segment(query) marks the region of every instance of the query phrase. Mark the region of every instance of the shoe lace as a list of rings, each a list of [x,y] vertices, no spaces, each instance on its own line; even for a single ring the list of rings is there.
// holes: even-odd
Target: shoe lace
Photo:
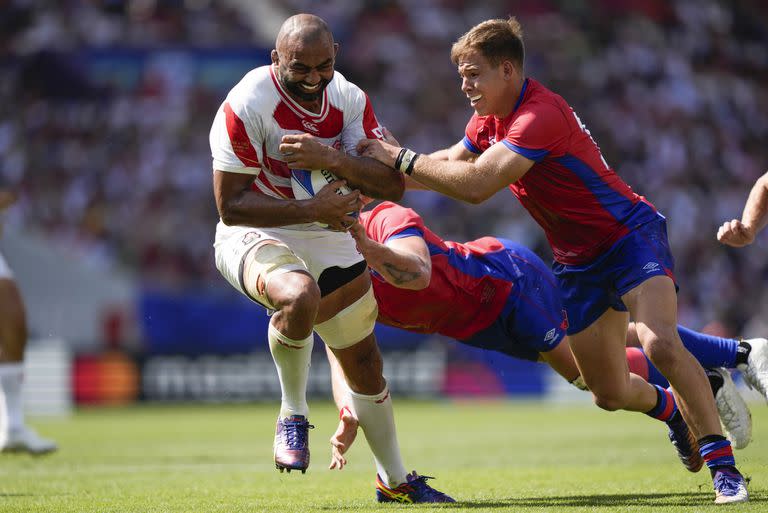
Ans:
[[[714,482],[714,486],[717,491],[726,495],[735,495],[739,490],[742,481],[741,476],[730,473],[725,471],[717,472]]]
[[[440,498],[445,497],[447,495],[433,488],[425,482],[429,479],[435,479],[433,476],[419,475],[415,471],[407,476],[408,482],[404,484],[419,492],[420,494],[425,495],[431,498]]]
[[[300,450],[306,447],[308,439],[308,429],[314,429],[314,425],[309,424],[307,421],[291,421],[289,420],[284,422],[284,427],[283,434],[286,446],[292,450]]]

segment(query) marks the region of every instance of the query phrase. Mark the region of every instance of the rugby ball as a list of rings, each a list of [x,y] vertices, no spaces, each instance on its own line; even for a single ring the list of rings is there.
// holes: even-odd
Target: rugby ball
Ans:
[[[291,172],[291,186],[295,199],[302,200],[306,200],[312,198],[325,186],[338,179],[338,177],[328,170],[309,170],[293,169]],[[337,194],[342,195],[348,194],[353,191],[345,185],[337,189]],[[358,218],[359,211],[349,212],[350,217]],[[326,228],[328,226],[323,223],[315,223]]]
[[[339,179],[333,173],[327,170],[315,170],[311,171],[305,170],[295,169],[291,171],[291,186],[295,198],[301,200],[309,199],[313,197],[324,187],[330,183]],[[341,195],[346,195],[352,191],[347,186],[343,186],[338,189],[337,193]]]

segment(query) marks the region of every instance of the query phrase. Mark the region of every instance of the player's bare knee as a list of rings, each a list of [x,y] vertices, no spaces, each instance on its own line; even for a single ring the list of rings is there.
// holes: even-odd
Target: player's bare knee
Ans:
[[[679,365],[681,358],[681,353],[684,349],[673,335],[667,335],[653,333],[644,337],[642,341],[645,354],[658,369],[663,373],[672,371]]]
[[[299,273],[288,273],[280,280],[279,285],[275,283],[276,288],[279,287],[279,291],[274,294],[273,302],[276,308],[282,312],[288,319],[298,318],[314,320],[320,305],[321,293],[319,288],[313,279],[306,275]]]

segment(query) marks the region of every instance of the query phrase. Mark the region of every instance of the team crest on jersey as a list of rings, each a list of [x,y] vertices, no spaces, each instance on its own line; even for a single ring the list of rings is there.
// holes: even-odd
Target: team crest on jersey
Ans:
[[[302,120],[301,125],[306,129],[313,132],[319,132],[319,129],[316,123],[306,120]]]

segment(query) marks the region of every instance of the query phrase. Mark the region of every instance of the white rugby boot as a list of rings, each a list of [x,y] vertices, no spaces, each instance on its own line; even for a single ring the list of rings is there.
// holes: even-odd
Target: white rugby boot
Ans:
[[[749,344],[751,348],[746,365],[741,364],[736,367],[742,372],[746,383],[749,387],[758,391],[764,398],[768,399],[768,342],[765,338],[743,339],[744,343]]]
[[[58,446],[54,441],[44,438],[39,435],[31,428],[27,426],[20,427],[22,428],[9,430],[5,440],[2,446],[2,452],[26,452],[35,455],[39,455],[49,453],[57,450]]]
[[[752,435],[752,422],[751,413],[746,403],[736,387],[728,370],[721,368],[715,368],[706,370],[714,395],[718,412],[723,430],[723,433],[731,442],[734,449],[743,449],[750,443]]]

